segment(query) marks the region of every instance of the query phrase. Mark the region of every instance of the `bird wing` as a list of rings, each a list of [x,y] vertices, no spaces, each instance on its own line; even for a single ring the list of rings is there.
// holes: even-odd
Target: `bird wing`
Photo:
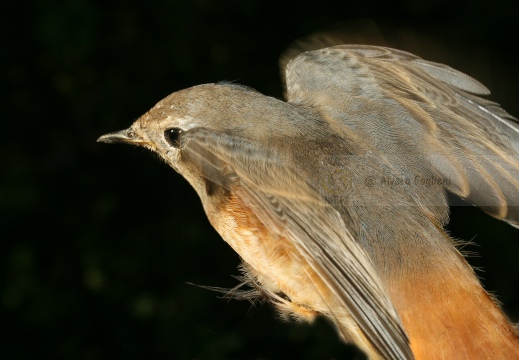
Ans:
[[[314,283],[315,288],[326,302],[326,293],[331,293],[340,302],[338,307],[330,304],[327,315],[331,316],[346,338],[352,338],[342,325],[339,312],[349,314],[354,321],[349,330],[360,329],[361,336],[373,352],[387,359],[409,359],[413,357],[408,344],[408,340],[397,314],[371,261],[345,226],[340,214],[301,176],[300,172],[290,166],[291,162],[286,159],[273,148],[264,148],[245,139],[199,128],[187,131],[182,135],[181,155],[184,161],[196,167],[208,184],[206,188],[213,195],[219,188],[229,192],[239,186],[243,200],[268,230],[288,239],[293,244],[297,257],[309,265],[312,270],[325,285],[326,289],[321,289]]]
[[[480,208],[496,218],[505,220],[514,226],[519,226],[519,122],[496,104],[477,95],[488,95],[489,91],[479,82],[464,74],[445,65],[424,60],[407,52],[383,47],[359,45],[342,45],[304,53],[291,60],[286,68],[286,92],[288,102],[297,105],[308,106],[316,110],[335,128],[347,128],[370,145],[374,151],[405,174],[419,176],[420,172],[434,170],[444,188]],[[429,188],[416,185],[412,190],[418,201],[425,196]]]

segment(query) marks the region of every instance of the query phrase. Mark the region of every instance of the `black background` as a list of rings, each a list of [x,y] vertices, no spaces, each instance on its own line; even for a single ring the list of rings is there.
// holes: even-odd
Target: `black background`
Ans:
[[[221,80],[236,80],[269,95],[282,97],[277,61],[280,54],[292,41],[335,23],[361,19],[375,20],[390,42],[431,60],[444,62],[475,77],[492,90],[492,98],[511,113],[519,116],[519,72],[514,54],[517,46],[516,13],[511,1],[302,1],[101,1],[75,0],[67,1],[34,1],[3,5],[0,22],[2,94],[1,118],[0,239],[0,356],[4,359],[62,358],[67,359],[150,358],[165,359],[326,359],[356,356],[352,349],[339,343],[333,329],[323,320],[312,326],[282,323],[269,307],[219,299],[215,293],[185,283],[233,287],[238,258],[209,225],[195,193],[183,179],[150,153],[136,148],[98,144],[95,138],[107,132],[125,128],[163,97],[181,88]],[[497,293],[511,319],[519,321],[519,231],[487,217],[472,207],[454,207],[450,229],[454,236],[478,243],[464,248],[482,255],[468,260],[486,272],[478,272],[489,290]]]

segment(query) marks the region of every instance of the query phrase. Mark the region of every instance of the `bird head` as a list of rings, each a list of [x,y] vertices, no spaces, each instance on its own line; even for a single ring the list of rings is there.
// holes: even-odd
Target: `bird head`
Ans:
[[[197,140],[202,141],[210,136],[213,145],[216,140],[224,147],[240,139],[259,144],[267,144],[277,137],[281,138],[289,132],[295,133],[295,121],[291,121],[299,117],[293,106],[271,97],[266,96],[250,88],[232,83],[203,84],[176,92],[163,99],[126,129],[101,136],[97,142],[112,143],[124,143],[144,147],[156,153],[175,170],[187,179],[199,194],[205,183],[201,173],[200,162],[207,161],[209,145],[203,149],[204,153],[200,156],[206,159],[194,159],[186,155],[197,151],[181,151],[197,134]]]

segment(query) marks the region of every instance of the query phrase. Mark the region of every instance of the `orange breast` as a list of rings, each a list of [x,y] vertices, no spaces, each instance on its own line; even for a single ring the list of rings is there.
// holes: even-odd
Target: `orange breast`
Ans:
[[[328,307],[323,296],[328,290],[306,262],[302,261],[290,240],[284,236],[268,230],[245,204],[241,198],[239,189],[234,189],[224,201],[214,205],[214,209],[206,209],[210,222],[225,240],[241,257],[247,265],[249,271],[257,280],[265,292],[270,295],[283,294],[280,298],[272,299],[274,303],[282,313],[308,321],[312,321],[319,312],[327,312]]]

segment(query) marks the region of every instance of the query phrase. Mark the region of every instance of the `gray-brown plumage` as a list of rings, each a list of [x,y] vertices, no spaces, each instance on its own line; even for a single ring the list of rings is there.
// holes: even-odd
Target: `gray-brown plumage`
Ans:
[[[519,358],[519,338],[516,330],[485,291],[442,227],[448,220],[447,190],[454,193],[495,217],[519,227],[519,123],[496,104],[478,97],[490,93],[481,83],[444,65],[428,62],[406,52],[375,46],[343,45],[304,53],[291,60],[286,67],[286,103],[235,84],[210,84],[193,87],[168,96],[126,130],[102,136],[98,141],[130,143],[152,149],[190,182],[200,197],[209,219],[218,232],[243,258],[249,279],[282,311],[310,321],[317,315],[327,316],[334,322],[343,338],[358,345],[369,357],[386,359],[481,358],[505,359]]]

